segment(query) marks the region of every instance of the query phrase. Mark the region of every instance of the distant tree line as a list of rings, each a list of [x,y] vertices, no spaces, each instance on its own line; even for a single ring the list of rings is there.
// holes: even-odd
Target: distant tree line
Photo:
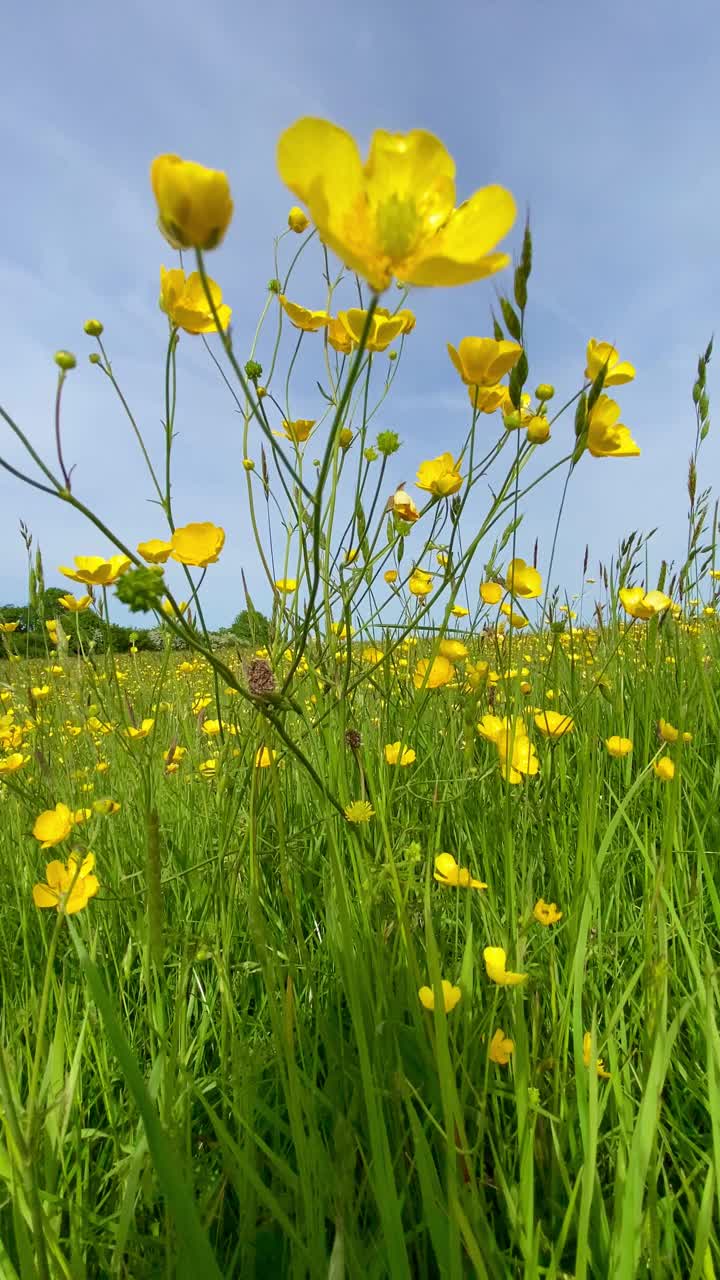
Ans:
[[[49,642],[48,622],[56,621],[60,623],[67,652],[78,653],[81,646],[87,652],[103,650],[109,637],[113,650],[119,653],[131,651],[158,651],[164,647],[166,632],[160,625],[149,628],[131,627],[111,622],[107,625],[92,608],[78,613],[68,612],[59,601],[68,591],[57,588],[47,588],[36,592],[33,601],[20,604],[7,603],[0,605],[0,623],[18,621],[18,628],[10,634],[0,633],[0,660],[6,657],[10,648],[22,657],[36,658],[45,657],[54,647]],[[209,633],[214,648],[235,643],[244,648],[257,648],[266,645],[270,638],[270,623],[262,613],[253,608],[240,611],[230,626]],[[183,649],[182,641],[173,636],[173,648]]]

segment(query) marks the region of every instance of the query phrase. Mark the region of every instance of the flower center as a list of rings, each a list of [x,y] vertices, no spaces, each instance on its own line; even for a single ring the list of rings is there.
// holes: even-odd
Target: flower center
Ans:
[[[378,242],[382,250],[395,264],[406,258],[416,242],[420,221],[415,201],[412,197],[402,197],[395,193],[377,207],[376,221]]]

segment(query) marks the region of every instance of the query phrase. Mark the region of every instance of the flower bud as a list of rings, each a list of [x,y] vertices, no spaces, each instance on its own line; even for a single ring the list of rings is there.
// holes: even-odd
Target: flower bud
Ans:
[[[257,382],[262,375],[263,369],[261,364],[254,360],[248,360],[245,365],[245,374],[250,381]]]
[[[77,363],[76,358],[71,352],[64,350],[58,350],[55,354],[54,359],[55,363],[63,372],[67,372],[75,368]]]
[[[100,337],[104,329],[103,323],[96,319],[88,319],[84,325],[84,331],[88,336],[95,337]]]
[[[88,357],[90,363],[94,365],[98,365],[101,363],[101,359],[98,353],[92,352]]]
[[[118,599],[128,607],[131,612],[147,612],[160,606],[165,589],[162,570],[158,567],[148,567],[128,570],[117,582],[116,593]]]
[[[555,393],[555,387],[551,384],[539,384],[535,391],[535,395],[538,401],[548,401],[554,397]]]
[[[379,451],[383,456],[387,457],[397,452],[400,447],[400,441],[398,435],[392,431],[382,431],[377,438],[377,447]]]
[[[307,228],[309,224],[309,219],[303,210],[297,206],[293,206],[290,210],[288,216],[288,225],[291,230],[298,234],[302,234]]]
[[[248,458],[244,458],[242,464],[245,470],[249,472],[254,471],[255,467],[255,463],[252,459]]]
[[[527,433],[528,441],[533,444],[543,444],[549,439],[550,433],[550,425],[546,417],[538,414],[533,416],[528,424]]]
[[[271,278],[268,282],[267,287],[270,293],[276,294],[280,294],[282,290],[282,286],[280,280],[276,278]]]

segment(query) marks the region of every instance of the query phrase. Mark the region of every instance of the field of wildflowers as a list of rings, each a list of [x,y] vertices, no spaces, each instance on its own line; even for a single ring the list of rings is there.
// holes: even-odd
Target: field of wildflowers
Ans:
[[[0,1276],[5,1277],[445,1277],[714,1277],[720,1264],[720,1038],[717,1025],[719,900],[717,506],[699,479],[710,420],[706,376],[713,344],[701,353],[691,397],[696,430],[689,469],[687,554],[648,580],[647,537],[620,529],[617,557],[597,567],[585,552],[579,599],[551,589],[555,545],[541,556],[523,522],[523,500],[554,470],[619,465],[641,452],[619,406],[635,367],[607,341],[589,338],[575,395],[560,406],[551,384],[533,385],[524,331],[534,252],[530,226],[521,227],[515,262],[502,247],[517,218],[510,192],[487,186],[457,205],[454,161],[434,135],[376,133],[365,160],[350,135],[324,120],[300,119],[279,138],[277,169],[294,198],[250,352],[235,350],[230,309],[206,259],[232,229],[233,203],[226,174],[165,154],[150,168],[160,230],[179,258],[160,266],[160,308],[168,325],[163,438],[159,450],[133,417],[131,389],[119,386],[100,320],[86,321],[91,360],[121,403],[155,503],[145,540],[133,548],[74,482],[62,431],[77,355],[59,350],[54,457],[43,457],[5,399],[0,418],[28,456],[24,470],[0,456],[5,471],[87,517],[87,548],[54,574],[66,589],[47,604],[47,568],[24,530],[30,574],[27,608],[0,613]],[[244,582],[248,636],[212,635],[203,616],[203,582],[223,553],[226,532],[205,512],[190,522],[172,501],[178,368],[186,343],[203,344],[240,416],[244,462],[240,479],[272,615],[266,621]],[[413,342],[413,288],[457,286],[495,275],[485,335],[454,337],[447,353],[467,393],[467,434],[430,459],[402,446],[413,482],[391,485],[388,465],[402,444],[386,422],[405,343]],[[110,623],[115,597],[159,637],[153,651],[120,645]],[[297,399],[292,376],[305,357],[323,365],[312,404]],[[310,258],[317,268],[317,296],[299,299],[293,273]],[[542,448],[552,433],[568,442],[562,460],[544,466]]]

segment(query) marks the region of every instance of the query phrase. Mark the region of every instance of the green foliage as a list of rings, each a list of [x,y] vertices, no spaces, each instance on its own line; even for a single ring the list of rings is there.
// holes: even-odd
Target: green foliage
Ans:
[[[238,613],[231,625],[229,630],[241,645],[249,647],[261,647],[268,644],[270,637],[270,622],[262,613],[251,606]]]

